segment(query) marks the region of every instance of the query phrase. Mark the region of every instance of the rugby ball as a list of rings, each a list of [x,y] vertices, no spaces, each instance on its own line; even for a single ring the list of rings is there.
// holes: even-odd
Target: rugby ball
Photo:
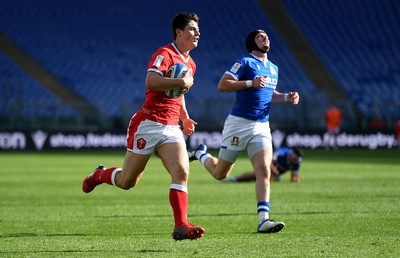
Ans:
[[[173,78],[181,78],[185,75],[188,70],[188,69],[185,64],[180,63],[176,63],[178,64],[175,64],[169,68],[166,74],[166,77]],[[186,92],[181,88],[177,88],[175,89],[171,89],[167,91],[165,91],[166,95],[171,98],[177,98],[184,94]]]

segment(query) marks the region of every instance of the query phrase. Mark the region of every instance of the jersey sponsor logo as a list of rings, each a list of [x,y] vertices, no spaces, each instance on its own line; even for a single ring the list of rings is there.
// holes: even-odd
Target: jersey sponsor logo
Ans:
[[[267,77],[266,79],[267,85],[266,87],[275,89],[278,82],[277,78],[275,78]]]
[[[231,145],[234,146],[239,146],[240,142],[239,137],[234,136],[231,141]]]
[[[146,145],[147,141],[142,138],[141,138],[137,140],[137,148],[140,150],[144,149]]]
[[[269,76],[267,76],[266,79],[266,86],[264,87],[268,88],[275,89],[277,84],[278,84],[278,80],[277,78],[273,78]],[[260,76],[255,76],[255,78],[262,77]]]
[[[267,77],[266,80],[268,84],[277,85],[278,80],[276,79],[278,78],[275,78]]]
[[[153,64],[153,66],[160,67],[160,65],[161,65],[164,58],[162,55],[158,55],[155,60]]]
[[[230,72],[235,73],[236,74],[239,69],[240,69],[241,65],[239,62],[236,62],[232,67],[230,70]]]

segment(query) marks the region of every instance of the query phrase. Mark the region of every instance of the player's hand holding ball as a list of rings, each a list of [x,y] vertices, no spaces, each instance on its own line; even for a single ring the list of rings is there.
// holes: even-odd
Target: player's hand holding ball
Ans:
[[[179,88],[177,88],[171,89],[165,92],[168,97],[173,98],[177,98],[186,93],[192,86],[194,82],[194,79],[187,67],[182,63],[178,63],[172,66],[171,66],[167,72],[166,77],[183,79],[183,86]]]
[[[194,79],[190,72],[186,72],[184,76],[182,78],[184,82],[184,84],[183,89],[185,93],[189,91],[189,89],[193,86],[194,82]]]

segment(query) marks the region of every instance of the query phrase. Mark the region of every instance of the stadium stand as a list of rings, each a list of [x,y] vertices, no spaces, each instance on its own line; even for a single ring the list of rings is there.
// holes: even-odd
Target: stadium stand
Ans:
[[[0,74],[0,91],[1,95],[0,100],[0,117],[3,118],[1,123],[3,128],[7,128],[12,124],[17,124],[22,126],[25,128],[29,128],[29,122],[26,122],[31,118],[38,119],[38,117],[45,118],[63,118],[77,115],[75,111],[68,105],[63,104],[60,99],[34,80],[17,66],[6,56],[0,52],[0,61],[1,65]]]
[[[400,19],[399,14],[400,2],[387,0],[381,1],[367,1],[363,0],[343,1],[328,0],[323,2],[315,0],[300,1],[296,0],[284,0],[285,5],[295,21],[332,72],[336,76],[347,93],[357,104],[364,115],[369,119],[380,119],[400,118],[400,104],[398,100],[400,96],[400,71],[399,67],[400,53]]]
[[[191,53],[198,66],[194,87],[187,95],[189,111],[194,119],[199,121],[199,129],[220,129],[232,103],[235,94],[217,93],[216,86],[222,74],[232,63],[235,58],[245,53],[244,39],[248,32],[255,28],[263,28],[267,30],[272,42],[270,59],[280,67],[279,91],[300,91],[303,103],[297,107],[283,104],[273,106],[271,113],[273,123],[281,127],[320,128],[323,124],[323,111],[328,102],[306,75],[255,0],[243,2],[226,0],[180,1],[175,0],[167,1],[155,0],[150,4],[143,0],[136,1],[122,0],[115,2],[104,0],[91,1],[65,0],[54,1],[48,0],[2,0],[0,4],[2,11],[0,18],[0,31],[31,55],[41,66],[52,74],[70,90],[99,109],[104,121],[115,119],[127,120],[144,100],[144,82],[149,56],[158,47],[171,41],[170,21],[173,15],[180,11],[194,11],[200,15],[201,40],[198,48]],[[392,92],[394,83],[398,83],[399,75],[380,80],[367,65],[371,62],[377,62],[375,69],[384,69],[385,74],[396,74],[393,68],[399,55],[398,51],[391,56],[389,51],[385,50],[393,60],[385,62],[386,57],[367,57],[355,47],[349,49],[345,43],[350,44],[353,38],[339,37],[334,43],[344,45],[338,49],[319,39],[339,34],[336,23],[329,24],[323,12],[329,12],[329,8],[318,10],[318,23],[312,22],[313,15],[306,14],[311,8],[305,8],[304,1],[284,1],[288,9],[334,74],[339,75],[343,86],[352,89],[349,93],[368,117],[372,113],[368,96],[359,93],[369,84],[375,89],[373,81],[383,82],[382,91]],[[5,81],[22,81],[21,110],[35,110],[35,116],[49,116],[44,108],[31,108],[44,102],[57,105],[57,116],[78,116],[77,111],[63,103],[57,96],[44,88],[5,57],[0,54],[1,62],[7,65],[0,67],[0,74],[9,74],[0,80],[4,89]],[[379,40],[375,38],[376,45],[364,46],[362,50],[379,49]],[[3,103],[0,116],[8,115],[8,110]],[[315,30],[307,31],[304,27],[314,27],[309,24],[315,24]],[[394,44],[399,39],[393,39],[389,46],[394,50]],[[311,1],[313,8],[318,8],[318,1]],[[372,88],[367,94],[379,96]],[[388,93],[387,98],[399,93],[397,89],[393,94]],[[337,15],[346,8],[343,3]],[[397,17],[391,16],[391,21],[397,21]],[[342,32],[345,25],[339,24]],[[346,53],[355,52],[355,57]],[[332,64],[338,58],[340,63]],[[399,108],[390,112],[398,113]],[[124,128],[126,123],[120,123]],[[345,57],[354,59],[349,61]]]

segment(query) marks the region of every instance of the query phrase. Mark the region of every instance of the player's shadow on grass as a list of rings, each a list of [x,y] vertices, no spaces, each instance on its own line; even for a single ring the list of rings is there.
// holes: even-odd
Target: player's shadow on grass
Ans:
[[[41,234],[25,232],[21,232],[23,233],[18,233],[6,234],[0,235],[0,238],[8,238],[27,237],[50,237],[69,236],[94,236],[91,234],[79,234],[75,233],[71,234],[63,234],[59,233],[53,234]]]
[[[239,216],[245,216],[254,215],[254,213],[219,213],[217,214],[199,214],[189,215],[189,217],[220,217]],[[149,214],[135,214],[131,215],[112,215],[96,216],[92,216],[95,218],[148,218],[149,216]],[[157,217],[171,217],[171,215],[169,214],[166,214],[162,215],[157,215]]]
[[[192,218],[195,217],[222,217],[243,216],[252,216],[256,214],[255,212],[249,212],[243,213],[237,212],[239,213],[225,213],[203,214],[192,214],[188,216]],[[330,214],[334,212],[322,211],[305,211],[301,212],[297,211],[295,212],[274,212],[274,215],[291,215],[295,214],[310,215],[317,215]],[[131,215],[112,215],[96,216],[92,216],[95,218],[148,218],[149,214],[133,214]],[[160,215],[162,214],[156,216],[159,217],[171,217],[171,215],[169,214]]]

